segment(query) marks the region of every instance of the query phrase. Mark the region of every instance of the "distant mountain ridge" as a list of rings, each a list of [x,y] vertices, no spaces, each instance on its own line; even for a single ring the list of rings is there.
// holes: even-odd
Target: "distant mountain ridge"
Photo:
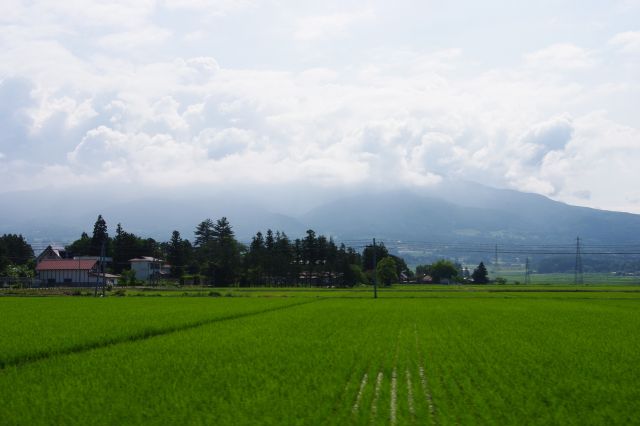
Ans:
[[[0,212],[0,233],[21,233],[31,240],[45,241],[49,240],[68,241],[79,237],[82,231],[91,232],[96,216],[104,215],[112,234],[119,221],[127,231],[162,241],[168,240],[173,229],[179,230],[185,238],[192,239],[195,226],[206,218],[228,217],[239,240],[248,241],[258,231],[269,229],[285,231],[291,238],[301,237],[308,228],[318,233],[332,236],[337,240],[378,238],[391,241],[414,240],[453,242],[474,242],[563,244],[575,241],[576,235],[591,243],[621,244],[640,241],[640,215],[572,206],[539,195],[489,187],[470,182],[446,181],[439,185],[423,189],[347,194],[297,215],[267,207],[261,202],[243,193],[232,196],[190,196],[141,197],[109,203],[89,194],[65,194],[68,199],[50,194],[41,194],[36,203],[28,193],[4,194],[6,202]]]
[[[545,243],[551,244],[570,243],[578,236],[594,243],[619,243],[638,242],[640,238],[640,215],[572,206],[539,195],[486,187],[476,184],[456,183],[421,192],[411,190],[393,191],[375,194],[363,194],[328,203],[305,214],[300,220],[315,229],[344,239],[374,236],[395,240],[412,239],[451,241]]]

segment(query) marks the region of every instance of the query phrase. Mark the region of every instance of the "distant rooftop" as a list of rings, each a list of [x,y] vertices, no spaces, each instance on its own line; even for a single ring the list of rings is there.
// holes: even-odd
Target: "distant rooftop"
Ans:
[[[71,259],[47,259],[41,261],[36,267],[36,271],[49,270],[89,270],[94,268],[98,260],[92,259],[77,259],[79,260]]]

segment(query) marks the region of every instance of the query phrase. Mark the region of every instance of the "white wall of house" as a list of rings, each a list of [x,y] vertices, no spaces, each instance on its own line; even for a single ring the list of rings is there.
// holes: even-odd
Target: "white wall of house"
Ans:
[[[154,273],[158,273],[159,269],[159,262],[137,260],[132,262],[131,263],[131,270],[135,272],[135,276],[137,280],[147,281],[151,279],[151,278]]]
[[[40,279],[43,286],[50,284],[54,284],[58,285],[65,284],[73,285],[86,284],[95,284],[97,279],[95,276],[90,276],[88,270],[42,270],[38,272],[38,278]]]

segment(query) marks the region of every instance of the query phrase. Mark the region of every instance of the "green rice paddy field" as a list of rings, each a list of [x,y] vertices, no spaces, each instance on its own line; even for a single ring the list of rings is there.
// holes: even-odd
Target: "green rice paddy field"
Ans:
[[[128,297],[0,297],[0,425],[69,424],[210,424],[214,425],[477,424],[640,424],[640,290],[637,286],[519,287],[400,288],[386,289],[373,301],[368,290],[229,290],[230,297],[186,297],[209,293],[196,290],[173,292],[154,291],[148,294],[179,297],[131,297],[144,292],[131,291]]]

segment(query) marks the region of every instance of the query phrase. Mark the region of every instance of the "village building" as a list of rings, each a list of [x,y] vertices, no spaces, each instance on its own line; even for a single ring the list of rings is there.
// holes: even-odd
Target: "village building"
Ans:
[[[52,259],[41,259],[36,266],[36,278],[41,286],[59,286],[82,287],[92,287],[103,282],[107,285],[116,285],[119,277],[121,276],[112,274],[100,272],[99,262],[97,258]]]
[[[44,286],[67,285],[72,286],[86,286],[95,285],[98,280],[98,261],[94,259],[43,259],[36,265],[36,277],[40,282]]]
[[[65,249],[48,245],[36,258],[36,280],[43,286],[67,286],[80,287],[93,286],[104,281],[108,285],[116,285],[119,275],[104,273],[100,272],[100,257],[94,256],[85,256],[68,258],[68,254]],[[103,260],[105,265],[108,265],[113,259],[106,256]]]
[[[163,260],[152,257],[145,256],[137,258],[130,259],[131,269],[135,274],[136,280],[145,281],[153,281],[170,275],[170,265],[166,264]]]
[[[67,257],[67,254],[64,248],[56,247],[49,245],[36,257],[36,264],[38,264],[44,260],[50,260],[63,259]]]

